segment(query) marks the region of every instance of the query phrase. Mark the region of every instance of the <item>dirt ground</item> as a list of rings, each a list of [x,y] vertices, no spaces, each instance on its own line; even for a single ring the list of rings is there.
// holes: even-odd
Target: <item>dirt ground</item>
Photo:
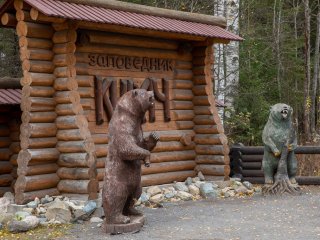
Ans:
[[[139,233],[112,236],[104,234],[103,228],[98,228],[96,224],[74,225],[66,231],[66,235],[54,239],[65,240],[81,239],[90,240],[106,239],[119,240],[156,240],[160,239],[207,240],[235,239],[248,240],[261,240],[265,239],[280,240],[288,239],[293,240],[299,240],[303,239],[307,240],[320,239],[320,187],[311,186],[303,188],[303,194],[299,196],[265,197],[259,195],[249,198],[236,199],[238,198],[193,201],[165,204],[163,208],[156,209],[142,208],[143,212],[145,213],[147,222]]]

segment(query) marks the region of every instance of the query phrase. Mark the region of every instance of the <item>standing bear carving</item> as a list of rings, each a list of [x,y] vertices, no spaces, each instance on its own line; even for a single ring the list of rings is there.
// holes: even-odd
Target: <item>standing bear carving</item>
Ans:
[[[135,89],[124,94],[118,102],[115,109],[111,120],[109,124],[109,134],[108,155],[106,163],[106,168],[102,196],[103,206],[106,218],[106,224],[126,224],[130,222],[130,216],[135,215],[141,215],[143,214],[134,208],[134,200],[139,198],[142,192],[141,181],[141,161],[145,161],[147,166],[150,152],[156,145],[159,139],[158,135],[154,132],[144,139],[141,125],[142,125],[146,111],[155,104],[154,95],[152,91],[147,91],[143,89]]]
[[[269,118],[264,128],[262,136],[263,141],[264,145],[264,154],[263,158],[262,165],[264,172],[265,180],[265,184],[273,184],[275,175],[277,173],[279,160],[280,160],[281,152],[284,146],[288,148],[288,152],[287,165],[288,176],[292,184],[295,184],[296,182],[295,178],[297,169],[297,161],[294,152],[297,146],[297,140],[294,131],[292,121],[292,115],[293,109],[288,105],[279,103],[274,105],[270,109],[270,113]],[[286,145],[289,143],[288,147]]]

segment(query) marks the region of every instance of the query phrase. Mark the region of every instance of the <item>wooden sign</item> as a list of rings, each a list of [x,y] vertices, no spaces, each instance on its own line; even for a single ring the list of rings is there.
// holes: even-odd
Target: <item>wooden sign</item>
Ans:
[[[124,70],[128,71],[149,72],[155,72],[155,73],[159,72],[163,73],[168,72],[174,72],[174,65],[175,61],[172,59],[153,58],[147,57],[143,57],[127,56],[119,55],[97,54],[88,54],[89,61],[88,63],[90,67],[95,67],[104,68],[110,70]]]
[[[103,116],[103,111],[106,111],[107,116],[109,121],[110,121],[118,99],[118,91],[116,78],[108,77],[95,76],[95,93],[96,115],[96,124],[99,125],[103,124],[104,121]],[[139,88],[154,92],[155,99],[160,102],[164,105],[164,119],[167,123],[171,120],[170,115],[169,90],[169,80],[162,78],[163,93],[159,91],[157,80],[153,78],[149,77],[144,80],[140,87],[131,80],[120,80],[120,92],[119,96],[121,96],[127,92],[131,90]],[[155,122],[155,107],[149,109],[149,122]]]

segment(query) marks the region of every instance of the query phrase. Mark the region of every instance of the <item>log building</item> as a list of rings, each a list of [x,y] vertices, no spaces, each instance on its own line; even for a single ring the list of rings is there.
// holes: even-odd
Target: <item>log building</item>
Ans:
[[[200,171],[210,180],[222,180],[229,176],[229,151],[224,131],[218,116],[213,93],[212,73],[213,59],[213,44],[242,40],[240,37],[225,30],[226,22],[224,18],[150,7],[109,0],[6,0],[0,9],[1,26],[15,28],[19,39],[20,56],[23,75],[21,79],[21,112],[9,113],[15,116],[14,121],[1,120],[0,155],[0,194],[8,190],[11,185],[14,190],[17,203],[23,203],[36,197],[51,195],[83,196],[93,199],[97,197],[99,186],[103,179],[105,162],[108,151],[108,122],[119,97],[126,92],[135,88],[143,88],[154,91],[157,102],[154,108],[147,113],[144,131],[157,131],[160,136],[160,141],[151,156],[151,168],[143,168],[142,182],[144,186],[184,180]]]

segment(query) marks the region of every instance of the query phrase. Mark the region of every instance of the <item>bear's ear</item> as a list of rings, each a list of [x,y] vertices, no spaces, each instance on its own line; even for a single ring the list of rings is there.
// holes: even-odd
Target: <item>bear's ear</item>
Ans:
[[[132,91],[132,96],[135,97],[138,95],[138,92],[135,90]]]

